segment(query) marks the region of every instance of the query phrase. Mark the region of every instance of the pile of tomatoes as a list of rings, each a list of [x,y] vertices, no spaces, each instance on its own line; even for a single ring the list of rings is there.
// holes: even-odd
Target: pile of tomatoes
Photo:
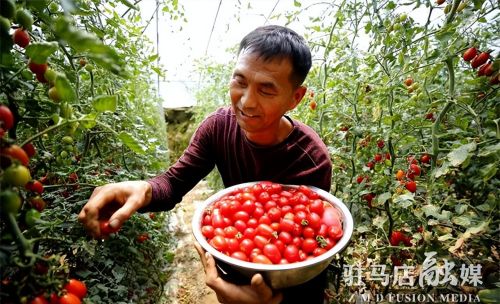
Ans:
[[[307,260],[323,254],[333,247],[343,234],[341,214],[332,204],[325,200],[309,187],[303,185],[296,187],[286,187],[278,183],[266,182],[260,182],[249,186],[236,190],[218,200],[206,208],[202,217],[201,232],[211,246],[217,250],[231,257],[245,261],[264,264],[286,264]]]
[[[70,279],[63,287],[62,295],[58,296],[56,293],[52,293],[48,298],[48,299],[42,294],[34,298],[30,302],[30,304],[80,304],[87,293],[87,288],[84,282],[76,279]]]
[[[480,77],[484,76],[489,77],[490,75],[490,84],[494,85],[499,84],[500,80],[499,78],[500,74],[495,72],[498,68],[498,62],[496,66],[494,61],[490,60],[490,56],[489,51],[480,52],[474,47],[470,47],[464,52],[463,56],[463,60],[470,63],[471,67],[474,69],[478,69],[477,76]]]

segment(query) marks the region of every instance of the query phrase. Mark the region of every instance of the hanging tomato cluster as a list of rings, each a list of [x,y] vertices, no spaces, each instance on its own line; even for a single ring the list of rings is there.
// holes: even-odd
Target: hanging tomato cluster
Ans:
[[[296,188],[285,188],[280,184],[268,182],[261,182],[249,187],[237,190],[208,206],[204,213],[201,226],[201,232],[211,246],[227,255],[240,260],[264,264],[285,264],[303,261],[323,254],[333,247],[343,234],[341,218],[339,211],[310,188],[306,186],[300,186]]]
[[[463,60],[470,63],[471,67],[474,69],[478,69],[477,76],[480,77],[485,76],[490,77],[490,84],[495,85],[500,83],[499,72],[495,73],[498,68],[496,66],[494,61],[490,59],[490,51],[479,52],[475,47],[470,47],[464,52],[463,56]]]

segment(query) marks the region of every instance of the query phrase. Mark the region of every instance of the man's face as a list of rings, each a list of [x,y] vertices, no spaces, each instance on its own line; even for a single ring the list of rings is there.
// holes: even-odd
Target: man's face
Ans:
[[[286,112],[294,108],[300,101],[305,94],[306,88],[304,87],[295,88],[290,81],[290,77],[292,70],[292,66],[289,59],[276,59],[266,62],[254,54],[243,51],[240,55],[238,60],[230,82],[230,95],[233,108],[235,114],[239,125],[246,133],[248,138],[252,140],[252,135],[256,135],[257,137],[278,135],[280,131],[283,131],[283,121],[280,120]]]

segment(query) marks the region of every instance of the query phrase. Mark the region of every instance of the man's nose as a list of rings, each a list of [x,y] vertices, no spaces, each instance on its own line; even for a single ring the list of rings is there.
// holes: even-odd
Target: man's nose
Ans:
[[[246,89],[241,98],[241,102],[242,108],[255,108],[257,104],[257,97],[254,91],[250,89]]]

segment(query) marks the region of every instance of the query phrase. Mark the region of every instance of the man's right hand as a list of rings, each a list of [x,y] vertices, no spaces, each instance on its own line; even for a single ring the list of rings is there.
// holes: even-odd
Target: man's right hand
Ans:
[[[95,188],[89,200],[82,209],[78,217],[80,221],[89,233],[95,238],[102,238],[103,236],[100,230],[99,220],[109,220],[110,227],[114,229],[121,227],[123,223],[127,220],[139,209],[149,204],[152,194],[152,187],[147,181],[127,181],[123,182],[109,184]]]

